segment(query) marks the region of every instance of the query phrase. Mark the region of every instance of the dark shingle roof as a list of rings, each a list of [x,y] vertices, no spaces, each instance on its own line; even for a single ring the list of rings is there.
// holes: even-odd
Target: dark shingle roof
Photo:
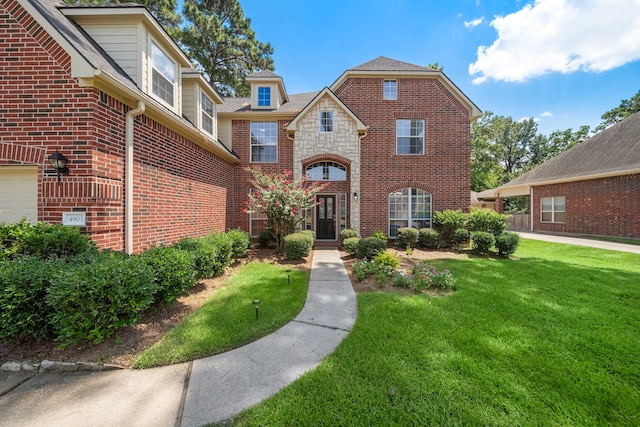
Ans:
[[[256,72],[255,72],[248,75],[247,78],[280,78],[282,77],[273,72],[268,70],[261,70]]]
[[[631,171],[640,171],[640,111],[609,128],[600,132],[589,139],[577,145],[502,186],[501,188],[545,182],[578,180],[591,177],[629,173]]]
[[[319,92],[310,92],[306,93],[289,95],[289,101],[283,104],[277,109],[266,111],[278,113],[296,113],[302,110]],[[229,97],[224,99],[224,104],[218,106],[218,113],[245,112],[260,112],[265,110],[251,110],[251,99],[246,97],[242,98]]]
[[[349,69],[348,71],[396,71],[427,72],[438,71],[431,68],[408,63],[396,60],[381,56],[357,66]]]

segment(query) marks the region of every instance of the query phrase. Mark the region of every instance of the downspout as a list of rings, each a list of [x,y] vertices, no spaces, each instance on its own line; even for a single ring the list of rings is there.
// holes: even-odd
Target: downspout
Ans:
[[[534,230],[534,221],[533,202],[534,204],[533,197],[533,187],[529,186],[530,194],[529,193],[530,201],[530,231],[533,232]]]
[[[133,170],[134,148],[134,118],[139,115],[143,114],[145,110],[145,105],[143,101],[138,101],[138,107],[130,110],[126,113],[125,142],[125,227],[124,231],[125,237],[125,251],[129,254],[133,254],[133,185],[134,175]]]

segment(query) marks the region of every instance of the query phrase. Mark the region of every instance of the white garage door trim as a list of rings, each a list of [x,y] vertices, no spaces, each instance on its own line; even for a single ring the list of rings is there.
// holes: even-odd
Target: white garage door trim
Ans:
[[[0,222],[12,223],[17,222],[26,217],[30,222],[35,223],[37,220],[37,196],[38,192],[37,185],[37,181],[38,166],[0,166]]]

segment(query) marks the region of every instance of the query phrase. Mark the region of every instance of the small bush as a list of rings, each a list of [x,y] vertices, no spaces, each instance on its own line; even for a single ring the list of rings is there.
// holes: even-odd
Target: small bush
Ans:
[[[508,256],[514,253],[517,249],[519,245],[519,237],[518,233],[506,231],[497,237],[495,242],[495,246],[501,256]]]
[[[24,253],[23,245],[24,241],[29,235],[34,233],[34,228],[24,217],[20,222],[8,224],[0,223],[0,259],[11,259]]]
[[[364,280],[369,275],[374,274],[377,270],[377,266],[373,261],[365,259],[360,259],[354,263],[353,268],[354,275],[355,275],[357,280],[360,281]]]
[[[436,287],[444,290],[453,289],[455,284],[453,276],[449,270],[438,271],[431,265],[425,259],[416,264],[413,271],[414,279],[411,286],[416,290],[420,291],[432,287]]]
[[[467,229],[462,228],[460,229],[455,230],[453,237],[453,243],[458,250],[462,245],[467,243],[470,237],[470,233]]]
[[[392,280],[392,286],[396,287],[405,288],[409,288],[411,285],[411,281],[404,273],[400,272],[399,272],[394,275],[394,276]]]
[[[397,233],[396,242],[396,246],[401,249],[405,249],[407,246],[411,247],[415,247],[418,241],[419,234],[419,230],[414,228],[408,227],[403,227],[398,229]]]
[[[340,232],[341,238],[343,241],[350,238],[360,237],[358,231],[354,229],[348,228],[346,229],[345,229]]]
[[[213,276],[216,277],[222,275],[226,267],[227,267],[231,264],[233,257],[233,242],[231,238],[228,234],[215,232],[203,238],[206,244],[212,245],[215,249],[216,254],[215,259],[215,263],[213,267],[214,271]]]
[[[488,232],[497,237],[506,230],[507,226],[506,220],[511,216],[507,215],[502,215],[491,209],[472,209],[470,214],[468,215],[467,228],[470,232],[479,231]]]
[[[185,238],[176,243],[173,247],[187,251],[190,253],[193,260],[194,268],[196,275],[196,279],[213,278],[220,269],[218,266],[218,252],[216,247],[211,242],[204,239],[192,238]]]
[[[360,239],[359,237],[349,237],[351,238],[344,239],[343,242],[343,247],[344,251],[352,255],[356,254]]]
[[[433,216],[433,228],[437,230],[440,234],[443,245],[450,246],[453,244],[453,235],[456,229],[465,228],[467,219],[467,215],[460,210],[446,210],[435,212]]]
[[[257,239],[260,248],[264,248],[275,247],[275,238],[273,234],[273,230],[268,227],[259,232]]]
[[[231,239],[232,245],[232,253],[233,257],[237,258],[245,256],[247,251],[252,245],[251,236],[246,232],[242,230],[238,229],[232,229],[227,232],[228,237]]]
[[[313,234],[303,232],[293,233],[284,237],[283,250],[287,259],[292,260],[297,260],[308,256],[313,246]]]
[[[361,259],[365,258],[369,259],[373,259],[377,255],[385,251],[386,249],[386,243],[378,239],[372,237],[368,237],[359,240],[356,255],[356,256]]]
[[[372,233],[371,237],[378,239],[382,241],[386,244],[388,240],[388,236],[381,230],[376,230]]]
[[[492,233],[488,232],[481,231],[471,232],[471,247],[473,251],[480,254],[484,254],[488,253],[495,242],[495,237]]]
[[[374,257],[374,262],[379,265],[383,265],[389,267],[394,270],[400,266],[400,259],[392,253],[386,251],[379,254]]]
[[[440,245],[441,242],[440,233],[434,229],[430,228],[424,228],[419,230],[419,234],[418,241],[420,247],[431,249],[437,249]]]
[[[69,265],[63,270],[54,275],[51,280],[51,286],[45,301],[52,311],[51,319],[57,330],[57,338],[64,345],[86,339],[99,343],[110,336],[120,327],[132,325],[140,318],[143,311],[150,305],[157,290],[155,282],[153,269],[139,257],[129,257],[115,256],[111,253],[95,257],[97,261],[91,264]]]
[[[188,289],[196,284],[195,271],[193,267],[193,260],[188,251],[172,247],[161,246],[152,248],[139,255],[142,261],[153,269],[154,273],[154,279],[157,289],[154,298],[154,302],[160,302],[169,303],[173,301],[186,293]]]

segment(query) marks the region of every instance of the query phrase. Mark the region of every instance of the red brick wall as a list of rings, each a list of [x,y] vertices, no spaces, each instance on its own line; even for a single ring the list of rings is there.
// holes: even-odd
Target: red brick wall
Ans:
[[[534,187],[532,206],[532,213],[534,220],[534,230],[544,232],[570,233],[611,236],[640,238],[640,174],[622,176]],[[540,203],[542,197],[555,197],[564,195],[566,206],[566,219],[564,223],[549,223],[540,221]]]
[[[336,95],[369,127],[367,136],[362,139],[361,160],[362,169],[360,198],[361,214],[361,235],[366,236],[378,229],[388,231],[388,194],[400,184],[423,188],[432,194],[432,211],[451,209],[468,210],[470,189],[470,131],[469,112],[436,79],[398,78],[398,95],[395,101],[383,100],[383,78],[350,78],[336,91]],[[424,155],[396,155],[396,119],[405,119],[418,118],[425,120],[425,146]]]
[[[60,224],[64,211],[85,211],[88,225],[83,229],[103,248],[124,249],[124,173],[125,115],[129,108],[113,98],[92,88],[80,88],[70,73],[70,58],[33,20],[14,0],[3,2],[0,14],[0,164],[38,164],[39,197],[38,220]],[[139,252],[152,243],[172,243],[182,237],[205,235],[213,230],[224,231],[231,227],[233,211],[230,207],[234,188],[233,166],[146,116],[141,116],[135,119],[134,134],[134,251]],[[45,158],[57,149],[68,158],[70,173],[58,183]]]

